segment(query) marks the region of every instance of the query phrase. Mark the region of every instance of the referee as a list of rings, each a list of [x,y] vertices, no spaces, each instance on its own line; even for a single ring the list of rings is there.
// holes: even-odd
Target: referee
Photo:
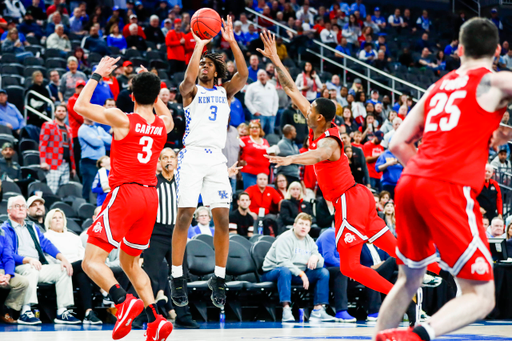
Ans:
[[[162,280],[162,264],[165,258],[168,264],[172,264],[171,258],[172,254],[172,236],[177,213],[177,200],[176,185],[174,174],[177,164],[177,158],[175,152],[170,148],[164,148],[160,154],[159,161],[162,171],[157,177],[158,182],[157,187],[157,191],[159,199],[159,206],[156,221],[150,241],[150,247],[143,252],[144,261],[143,268],[149,276],[153,290],[154,296],[157,297],[157,293],[161,288],[169,287],[168,274],[168,268],[165,264],[164,278]],[[192,318],[188,306],[184,307],[174,307],[177,315],[175,325],[186,328],[199,328],[199,326]],[[167,306],[171,307],[170,291],[169,290]]]

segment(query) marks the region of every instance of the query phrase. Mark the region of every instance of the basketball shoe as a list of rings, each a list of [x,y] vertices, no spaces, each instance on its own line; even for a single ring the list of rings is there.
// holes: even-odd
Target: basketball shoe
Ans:
[[[117,320],[113,330],[112,337],[115,340],[121,339],[127,335],[131,331],[132,327],[132,323],[135,318],[142,312],[144,308],[144,304],[142,300],[136,298],[131,294],[127,294],[124,302],[116,305],[117,311],[116,316]]]
[[[146,325],[148,326],[145,334],[146,338],[146,341],[165,341],[171,333],[173,329],[173,324],[165,319],[162,315],[158,315],[155,321]]]
[[[412,331],[414,329],[410,328],[408,329],[390,329],[379,332],[376,337],[376,341],[423,341],[417,334]]]

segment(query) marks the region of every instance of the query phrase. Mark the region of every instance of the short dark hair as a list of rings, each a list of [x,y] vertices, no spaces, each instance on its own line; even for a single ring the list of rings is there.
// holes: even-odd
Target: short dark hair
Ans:
[[[247,192],[243,191],[244,192],[239,193],[237,199],[237,200],[241,200],[241,197],[244,195],[248,196],[250,200],[250,196]]]
[[[211,60],[214,64],[217,75],[216,79],[225,79],[227,75],[227,67],[225,63],[223,62],[222,55],[218,53],[206,53],[200,58],[202,59],[207,58]]]
[[[461,26],[459,37],[459,41],[464,47],[464,55],[470,58],[477,59],[485,57],[492,57],[494,54],[499,43],[499,34],[496,25],[491,21],[489,19],[476,17],[469,20]]]
[[[150,72],[142,72],[134,77],[132,81],[132,87],[133,95],[137,104],[144,105],[152,105],[155,101],[159,94],[161,86],[161,82],[159,77],[154,74]]]
[[[326,122],[331,122],[334,118],[336,114],[336,106],[333,102],[332,100],[324,98],[317,98],[315,101],[316,105],[316,109],[317,113],[325,117]]]
[[[114,101],[115,103],[115,99],[113,98],[107,98],[104,103],[104,105],[109,101]]]

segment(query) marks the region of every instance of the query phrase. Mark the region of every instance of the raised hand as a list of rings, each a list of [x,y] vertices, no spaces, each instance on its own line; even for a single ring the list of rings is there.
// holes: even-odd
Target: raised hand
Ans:
[[[106,56],[101,59],[101,60],[96,69],[95,73],[99,73],[102,77],[106,77],[112,73],[117,67],[116,63],[118,62],[121,57],[115,58],[115,59],[111,57],[107,56]]]
[[[279,58],[277,54],[277,51],[275,39],[275,34],[269,32],[269,31],[265,31],[261,33],[260,34],[261,40],[263,41],[265,49],[263,50],[257,47],[257,51],[261,53],[261,54],[270,59],[273,60],[273,58]]]
[[[204,46],[208,44],[212,39],[202,39],[196,35],[194,31],[192,29],[191,32],[196,42],[196,44],[202,44]]]
[[[140,68],[140,70],[139,68],[138,74],[145,72],[149,72],[146,67],[144,67],[141,63]]]
[[[236,42],[233,31],[233,28],[231,16],[227,16],[227,23],[223,18],[222,21],[223,25],[221,27],[222,35],[224,40],[229,43],[233,43]]]
[[[232,166],[228,168],[228,176],[231,177],[239,173],[237,172],[244,167],[243,166],[237,167],[238,161],[232,165]]]
[[[281,166],[287,166],[291,164],[291,159],[287,157],[283,157],[267,155],[264,155],[265,157],[269,159],[270,163],[275,163],[277,168]]]

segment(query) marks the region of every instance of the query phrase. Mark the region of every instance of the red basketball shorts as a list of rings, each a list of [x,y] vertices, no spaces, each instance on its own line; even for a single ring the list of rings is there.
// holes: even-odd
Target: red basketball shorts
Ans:
[[[336,247],[350,248],[364,242],[372,242],[384,234],[389,229],[386,224],[377,214],[375,200],[369,189],[362,185],[358,184],[349,189],[339,198],[333,203],[335,211]]]
[[[112,191],[108,194],[102,206],[102,210],[87,232],[89,236],[87,242],[99,247],[108,252],[115,248],[120,248],[128,254],[135,257],[140,255],[142,251],[149,247],[149,242],[157,216],[158,204],[158,197],[156,188],[143,186],[136,184],[123,184]]]
[[[448,271],[453,275],[464,279],[488,281],[493,279],[492,260],[486,236],[478,203],[476,199],[477,194],[470,187],[433,179],[404,175],[400,180],[396,188],[395,196],[396,204],[397,263],[406,265],[411,268],[422,268],[438,260],[437,251],[441,258],[440,267]]]

